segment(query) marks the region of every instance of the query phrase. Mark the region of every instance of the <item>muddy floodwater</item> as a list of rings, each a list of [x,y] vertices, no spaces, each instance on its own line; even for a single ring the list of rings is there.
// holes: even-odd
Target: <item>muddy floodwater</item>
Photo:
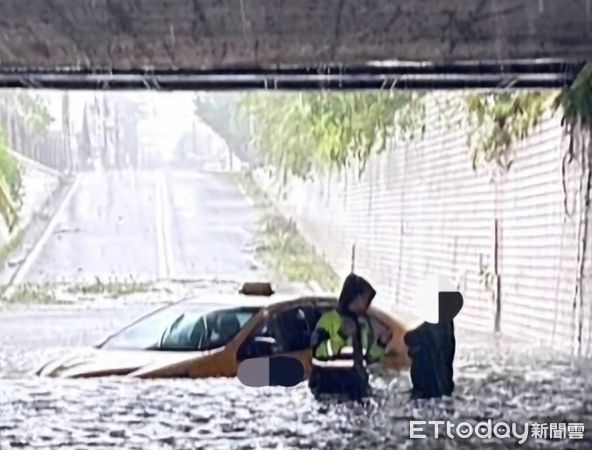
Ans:
[[[487,420],[523,423],[584,423],[584,440],[528,440],[522,448],[592,448],[592,396],[590,378],[592,364],[535,347],[528,347],[516,342],[495,342],[459,331],[455,377],[457,389],[453,397],[437,401],[409,401],[410,382],[407,374],[375,374],[372,381],[377,395],[367,404],[325,404],[315,401],[304,384],[291,389],[279,388],[255,389],[243,387],[235,380],[224,379],[147,381],[111,378],[91,380],[36,379],[29,373],[47,359],[73,347],[91,344],[152,306],[142,304],[107,301],[85,306],[39,306],[13,307],[0,311],[0,448],[89,449],[208,449],[327,448],[331,449],[428,448],[508,448],[517,446],[514,438],[488,440],[448,438],[409,440],[409,420],[451,420],[457,423],[466,420],[471,423]]]

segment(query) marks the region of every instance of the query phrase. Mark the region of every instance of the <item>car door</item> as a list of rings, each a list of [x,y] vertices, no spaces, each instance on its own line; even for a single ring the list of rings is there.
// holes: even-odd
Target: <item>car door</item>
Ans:
[[[261,357],[280,356],[286,356],[295,358],[301,361],[307,373],[309,372],[311,355],[310,340],[312,329],[306,311],[306,306],[299,305],[292,308],[272,313],[261,325],[240,347],[237,353],[237,359],[239,363],[246,359]]]

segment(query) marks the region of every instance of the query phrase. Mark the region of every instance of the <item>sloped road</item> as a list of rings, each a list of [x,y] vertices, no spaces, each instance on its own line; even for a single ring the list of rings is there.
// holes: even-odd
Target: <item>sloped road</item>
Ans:
[[[257,214],[251,202],[241,193],[231,175],[223,173],[202,173],[187,171],[126,171],[83,173],[79,175],[74,193],[52,227],[52,231],[23,277],[24,282],[32,283],[75,282],[91,282],[96,279],[124,279],[151,280],[171,278],[187,279],[220,277],[226,279],[238,279],[251,276],[255,266],[251,250]]]

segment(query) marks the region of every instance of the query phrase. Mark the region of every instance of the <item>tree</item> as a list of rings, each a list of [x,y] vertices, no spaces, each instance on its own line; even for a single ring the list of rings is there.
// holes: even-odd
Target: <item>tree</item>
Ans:
[[[11,149],[32,156],[39,156],[44,149],[42,143],[47,135],[49,126],[53,119],[44,98],[28,91],[8,91],[0,93],[0,150],[0,213],[4,218],[11,229],[18,219],[18,211],[22,202],[22,177],[19,165],[12,154]]]
[[[85,104],[83,112],[83,119],[82,123],[81,136],[79,146],[81,165],[84,169],[89,169],[92,161],[92,146],[90,133],[89,126],[89,116],[88,105]]]
[[[0,213],[11,231],[18,220],[18,207],[20,207],[22,182],[21,173],[18,165],[14,158],[9,152],[8,143],[5,133],[0,128]]]
[[[243,160],[253,162],[256,156],[251,152],[250,144],[249,116],[248,112],[240,107],[244,95],[232,93],[216,93],[212,94],[198,93],[195,98],[194,102],[196,115],[226,142],[229,152],[233,153]]]
[[[512,152],[515,148],[516,143],[525,139],[536,127],[541,121],[552,100],[551,94],[543,92],[516,92],[507,92],[471,95],[466,98],[470,153],[473,169],[482,164],[494,163],[505,170],[509,170],[513,161]]]
[[[253,114],[257,150],[266,162],[282,170],[285,177],[288,173],[305,179],[316,169],[327,167],[343,168],[357,161],[360,175],[364,170],[369,157],[374,152],[383,152],[392,136],[401,139],[411,138],[423,130],[424,107],[420,95],[390,91],[368,92],[314,92],[296,94],[271,92],[258,93],[247,95],[241,104]]]

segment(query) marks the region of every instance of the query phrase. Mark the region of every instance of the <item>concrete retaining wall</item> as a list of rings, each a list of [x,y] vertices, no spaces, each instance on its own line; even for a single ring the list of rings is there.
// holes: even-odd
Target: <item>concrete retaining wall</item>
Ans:
[[[52,196],[60,185],[60,173],[44,165],[23,156],[14,151],[13,154],[21,166],[23,182],[23,202],[19,214],[19,221],[10,234],[4,220],[0,220],[0,246],[4,246],[22,230],[26,228],[33,218],[36,212],[40,211],[41,209]]]
[[[443,111],[440,103],[435,100],[428,104],[425,136],[411,142],[393,142],[390,150],[371,158],[363,175],[358,178],[357,169],[317,174],[313,182],[290,179],[285,187],[281,185],[271,169],[259,170],[254,176],[257,182],[276,202],[281,211],[295,220],[304,236],[322,252],[341,277],[350,271],[352,246],[356,247],[356,271],[368,277],[379,289],[377,300],[393,309],[411,310],[417,284],[427,273],[437,272],[454,278],[465,295],[465,307],[458,320],[461,326],[494,332],[498,314],[500,331],[504,334],[537,339],[550,344],[569,344],[588,352],[592,301],[592,238],[587,240],[581,292],[576,292],[580,270],[583,238],[582,194],[579,190],[582,172],[576,161],[569,166],[566,173],[567,201],[573,212],[570,217],[564,212],[561,163],[567,144],[558,117],[548,117],[532,136],[515,148],[516,159],[509,172],[492,180],[488,173],[472,171],[466,134],[453,111]],[[496,273],[501,282],[496,290]]]

